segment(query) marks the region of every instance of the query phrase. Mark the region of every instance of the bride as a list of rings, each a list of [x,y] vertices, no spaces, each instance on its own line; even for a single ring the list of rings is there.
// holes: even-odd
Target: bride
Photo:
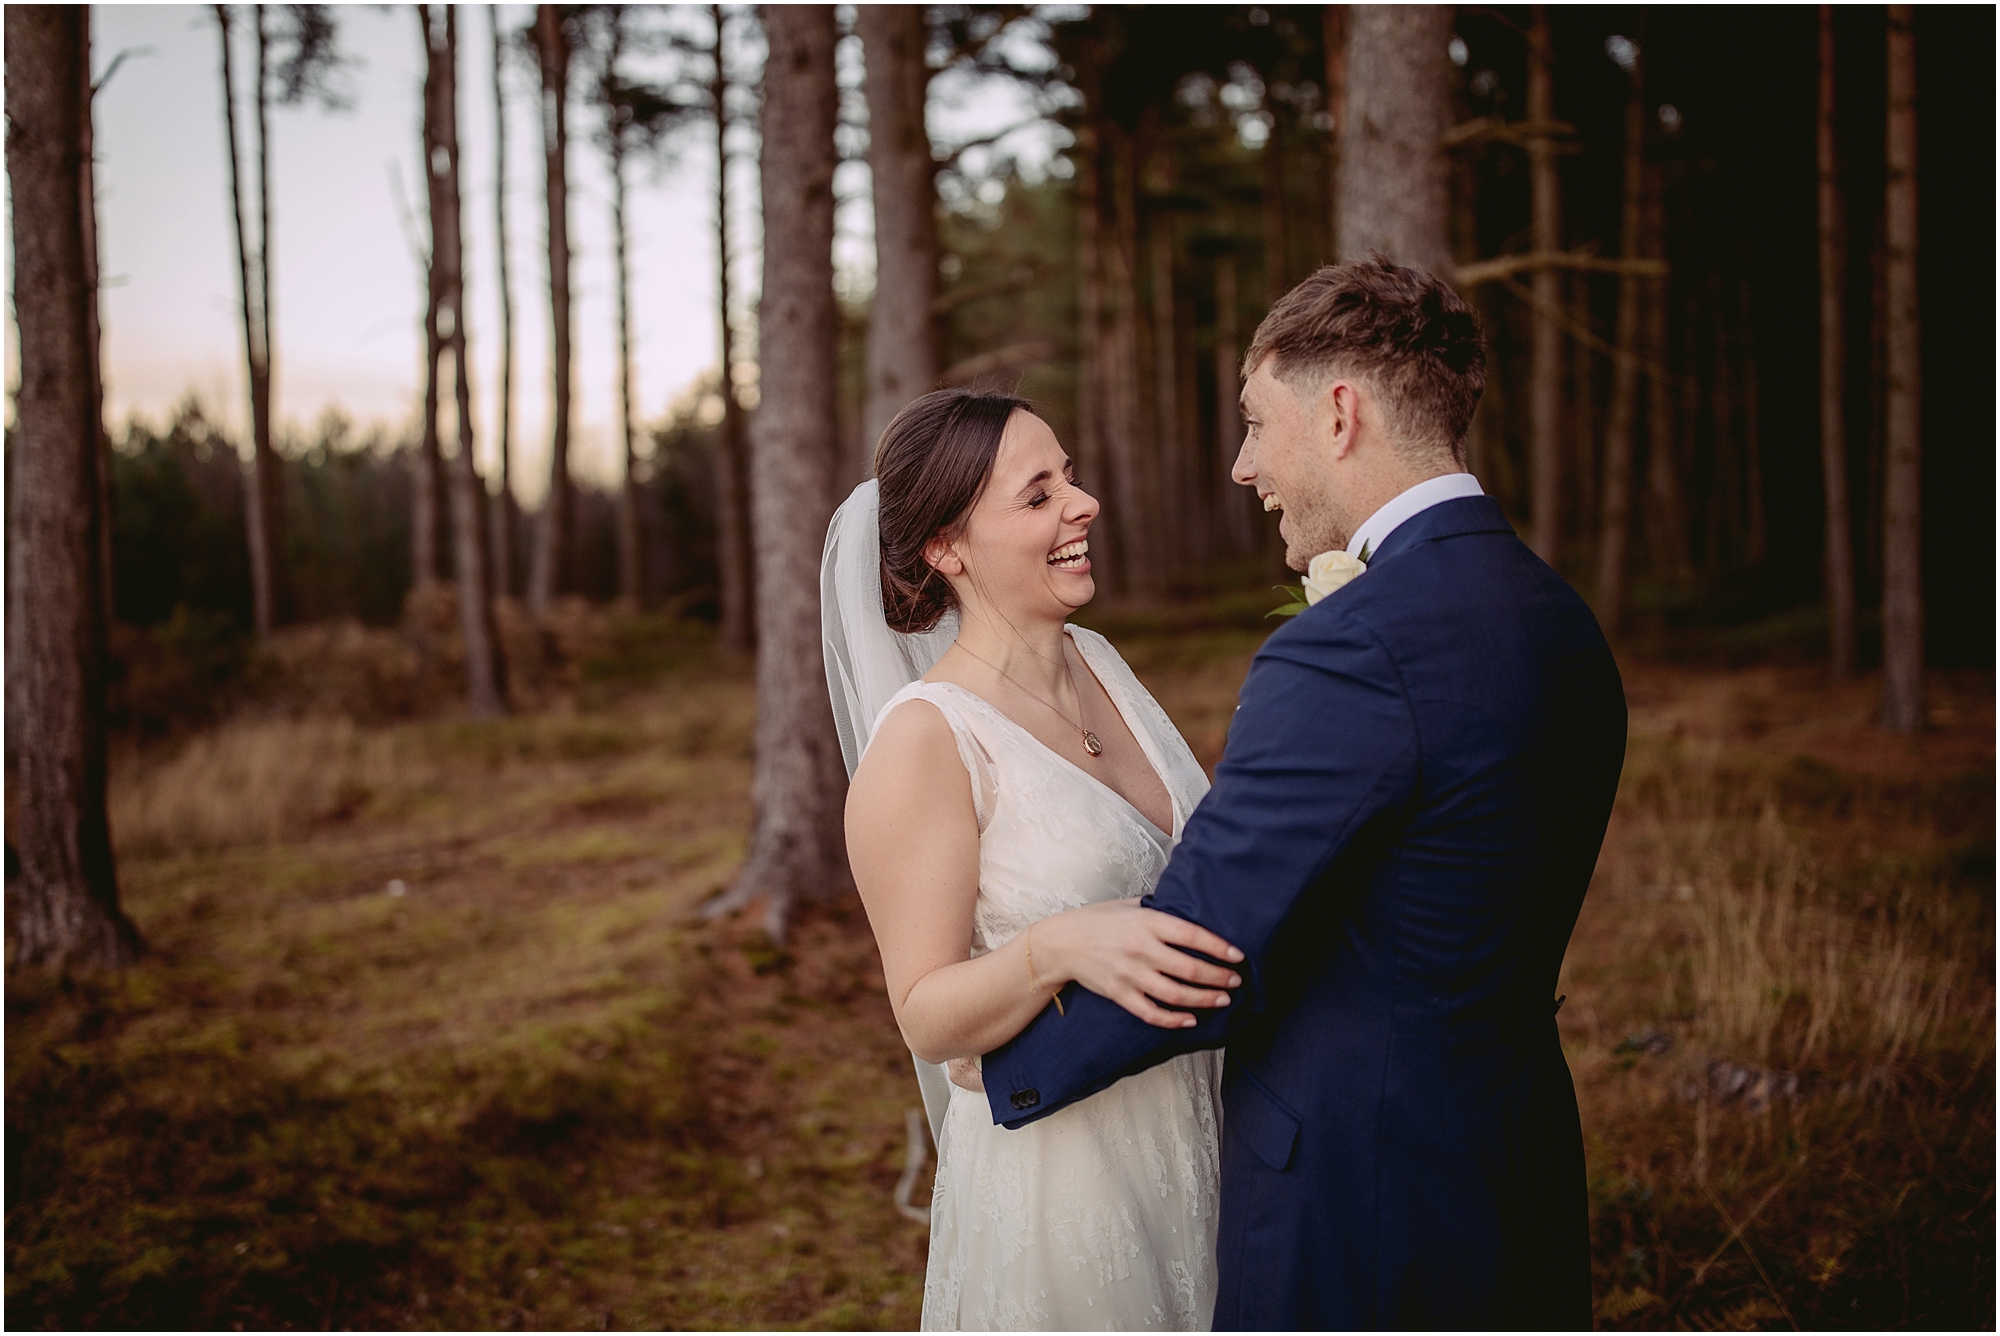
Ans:
[[[1183,739],[1107,640],[1063,620],[1094,596],[1087,534],[1098,513],[1051,429],[1013,396],[942,390],[909,404],[882,435],[872,479],[843,504],[829,531],[822,584],[830,691],[852,780],[846,819],[850,863],[877,940],[897,1024],[917,1060],[939,1153],[923,1311],[924,1329],[1208,1329],[1215,1299],[1220,1052],[1194,1052],[1140,1073],[1019,1131],[994,1126],[984,1098],[944,1082],[938,1063],[966,1066],[1011,1038],[1076,982],[1158,1026],[1192,1026],[1187,1008],[1226,1006],[1238,975],[1177,948],[1234,961],[1242,954],[1199,926],[1140,906],[1208,783]]]

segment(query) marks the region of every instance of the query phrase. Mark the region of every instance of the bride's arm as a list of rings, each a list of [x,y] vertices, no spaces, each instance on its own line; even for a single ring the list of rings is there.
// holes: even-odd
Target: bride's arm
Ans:
[[[1232,946],[1191,922],[1121,901],[1073,910],[1045,919],[997,950],[969,960],[979,869],[979,837],[970,783],[949,726],[935,707],[908,702],[882,721],[854,778],[845,813],[850,864],[880,950],[890,1000],[905,1041],[917,1057],[936,1062],[988,1052],[1014,1037],[1048,1006],[1051,995],[1075,979],[1153,1024],[1176,1028],[1195,1024],[1192,1015],[1163,1007],[1224,1007],[1238,976],[1175,949],[1182,946],[1221,959],[1241,959]]]

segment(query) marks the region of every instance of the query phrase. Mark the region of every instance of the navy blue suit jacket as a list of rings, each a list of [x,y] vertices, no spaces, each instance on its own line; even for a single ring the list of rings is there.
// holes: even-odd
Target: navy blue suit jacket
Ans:
[[[1596,620],[1577,594],[1517,538],[1490,497],[1442,502],[1394,529],[1363,575],[1273,633],[1252,662],[1216,776],[1148,904],[1203,924],[1247,953],[1234,1004],[1180,1032],[1150,1026],[1078,986],[982,1065],[995,1121],[1018,1128],[1182,1051],[1226,1044],[1217,1329],[1589,1328],[1591,1317],[1584,1159],[1574,1091],[1554,1020],[1557,974],[1602,842],[1626,746],[1623,684]]]

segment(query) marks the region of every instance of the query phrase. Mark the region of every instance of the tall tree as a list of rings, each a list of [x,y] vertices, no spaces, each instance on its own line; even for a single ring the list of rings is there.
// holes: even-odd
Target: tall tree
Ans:
[[[8,823],[21,871],[10,936],[19,962],[112,967],[137,954],[141,940],[121,909],[106,807],[104,529],[109,523],[100,482],[103,431],[97,404],[93,306],[87,239],[94,235],[85,166],[90,100],[89,9],[81,6],[8,6],[4,12],[6,132],[20,372],[7,517],[8,554],[6,746],[17,806]]]
[[[869,453],[895,413],[914,398],[934,388],[939,372],[934,310],[938,273],[935,168],[925,117],[929,74],[925,57],[927,35],[923,7],[868,4],[857,8],[857,29],[864,45],[869,122],[868,159],[872,176],[877,264],[875,293],[869,311],[863,426],[863,451]]]
[[[1342,256],[1364,256],[1378,250],[1394,261],[1447,277],[1454,273],[1449,239],[1450,177],[1442,143],[1448,120],[1450,67],[1447,46],[1452,32],[1452,10],[1443,6],[1356,5],[1349,8],[1347,26],[1347,113],[1339,126],[1339,198],[1335,228]]]
[[[430,283],[433,339],[442,328],[444,347],[453,363],[457,452],[453,462],[451,491],[457,600],[466,659],[469,710],[476,717],[491,717],[506,713],[506,670],[495,623],[488,568],[487,495],[476,464],[464,306],[459,139],[456,118],[457,29],[455,5],[421,5],[416,7],[425,46],[424,142],[431,230]],[[438,359],[433,356],[427,401],[437,400]]]
[[[541,116],[545,156],[548,261],[552,340],[553,404],[549,484],[537,530],[529,587],[530,608],[538,615],[546,611],[556,594],[567,591],[571,574],[573,492],[569,464],[573,380],[570,253],[567,235],[567,113],[571,42],[561,5],[538,5],[533,29],[541,76]]]
[[[1642,333],[1645,355],[1652,364],[1648,390],[1647,475],[1649,502],[1647,509],[1656,570],[1675,579],[1686,579],[1691,569],[1687,516],[1683,488],[1683,453],[1677,439],[1673,396],[1674,378],[1664,373],[1670,362],[1669,282],[1663,277],[1650,280],[1643,307]],[[1642,246],[1648,258],[1664,252],[1664,174],[1658,163],[1648,164],[1642,176],[1647,185],[1642,201]],[[1681,385],[1692,392],[1694,361],[1688,358]],[[1694,415],[1690,410],[1682,416],[1691,426]]]
[[[1887,48],[1886,221],[1887,240],[1886,309],[1887,391],[1883,595],[1884,728],[1909,735],[1925,725],[1923,670],[1924,625],[1921,578],[1921,387],[1919,354],[1916,72],[1913,6],[1890,5]]]
[[[643,601],[638,501],[639,497],[632,390],[630,279],[627,227],[626,158],[637,114],[633,101],[620,77],[619,64],[624,51],[626,6],[614,4],[606,7],[607,44],[599,94],[606,116],[605,146],[612,183],[611,206],[619,367],[619,409],[621,452],[621,483],[617,501],[618,586],[620,599],[635,608]]]
[[[497,280],[501,321],[500,382],[497,431],[498,489],[492,508],[492,587],[498,597],[514,593],[514,546],[519,508],[512,489],[512,395],[514,362],[513,309],[509,276],[509,237],[507,201],[507,109],[504,74],[505,48],[497,5],[488,6],[492,56],[492,85],[495,133],[494,209]]]
[[[252,462],[244,516],[252,582],[253,619],[258,635],[266,635],[289,615],[282,470],[272,439],[273,362],[272,259],[269,116],[274,90],[279,105],[297,105],[310,97],[333,109],[342,103],[326,79],[343,62],[335,46],[335,27],[326,5],[251,6],[255,48],[253,105],[255,138],[254,190],[257,225],[252,239],[245,199],[246,172],[240,147],[230,5],[214,6],[221,39],[225,122],[251,412]],[[289,46],[274,66],[274,35]],[[273,34],[273,16],[284,22],[284,32]]]
[[[1344,4],[1322,5],[1322,49],[1325,85],[1325,109],[1329,119],[1329,140],[1327,149],[1328,255],[1337,257],[1343,253],[1339,232],[1340,190],[1340,137],[1347,114],[1347,13],[1350,7]]]
[[[1832,5],[1819,6],[1819,66],[1816,139],[1820,304],[1820,428],[1825,514],[1825,574],[1832,673],[1845,679],[1855,670],[1856,608],[1845,416],[1845,259],[1844,216],[1835,127],[1835,52]]]
[[[1632,514],[1632,478],[1641,368],[1639,348],[1644,285],[1638,274],[1627,268],[1619,277],[1615,335],[1616,355],[1603,461],[1595,609],[1607,632],[1614,635],[1622,629],[1625,614],[1628,541]],[[1644,50],[1634,45],[1627,47],[1629,84],[1624,129],[1620,258],[1631,259],[1642,256],[1646,169],[1645,156],[1646,110],[1644,94]]]
[[[1532,276],[1534,301],[1529,392],[1532,546],[1553,567],[1560,563],[1561,531],[1562,334],[1558,322],[1563,275],[1549,262],[1561,250],[1562,236],[1552,80],[1552,50],[1546,5],[1535,5],[1528,39],[1527,126],[1534,250],[1545,259]]]
[[[267,635],[282,619],[287,604],[282,529],[282,480],[271,438],[271,352],[268,269],[270,264],[268,180],[266,15],[263,6],[253,6],[257,50],[255,94],[258,174],[261,226],[253,243],[244,201],[244,172],[240,154],[230,5],[217,4],[214,8],[220,30],[225,120],[249,393],[253,455],[245,511],[252,589],[253,620],[258,636]]]
[[[821,655],[818,568],[823,534],[831,517],[837,449],[835,376],[838,318],[832,286],[833,188],[837,94],[834,65],[835,23],[831,5],[781,5],[764,9],[768,51],[764,87],[761,171],[764,229],[764,276],[759,318],[759,361],[767,370],[751,440],[758,621],[756,765],[752,791],[754,822],[745,862],[735,885],[711,906],[714,914],[763,898],[772,937],[781,937],[789,911],[800,900],[830,897],[847,884],[841,823],[844,770],[827,700]]]
[[[755,644],[754,583],[750,515],[750,473],[743,411],[735,382],[734,319],[730,222],[729,81],[726,44],[728,29],[723,5],[711,5],[715,33],[712,104],[717,134],[716,222],[720,340],[720,392],[724,406],[716,457],[717,525],[721,646],[727,653],[748,653]]]

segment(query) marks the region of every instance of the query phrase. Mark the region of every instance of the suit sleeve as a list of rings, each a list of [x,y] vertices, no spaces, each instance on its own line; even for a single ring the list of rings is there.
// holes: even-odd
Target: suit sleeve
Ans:
[[[1377,637],[1334,606],[1304,612],[1266,642],[1246,679],[1214,786],[1187,823],[1180,843],[1147,905],[1202,924],[1244,951],[1243,984],[1230,1008],[1198,1011],[1196,1027],[1173,1031],[1149,1025],[1107,1000],[1072,983],[1064,992],[1065,1015],[1048,1008],[1026,1030],[983,1059],[983,1077],[994,1120],[1009,1127],[1023,1126],[1182,1052],[1218,1046],[1267,1007],[1274,982],[1265,972],[1284,929],[1306,895],[1328,893],[1321,876],[1374,818],[1399,808],[1416,790],[1419,748],[1410,703],[1396,667]]]

